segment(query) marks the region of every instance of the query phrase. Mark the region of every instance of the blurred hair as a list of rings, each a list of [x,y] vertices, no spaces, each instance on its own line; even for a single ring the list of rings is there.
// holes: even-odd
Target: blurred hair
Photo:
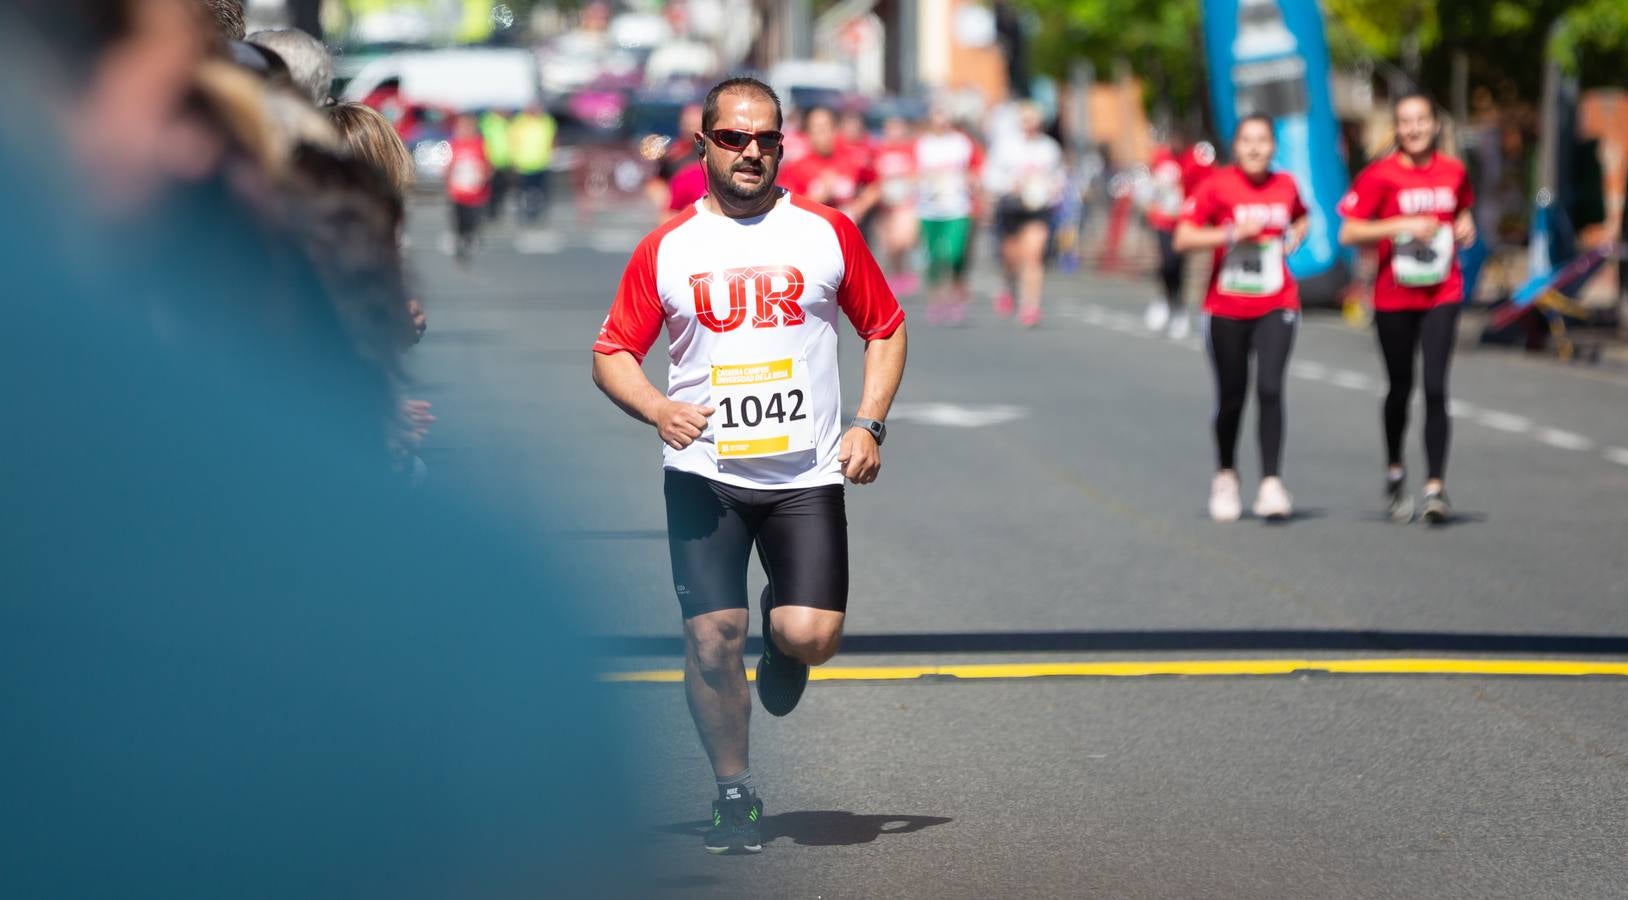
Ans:
[[[1271,116],[1263,113],[1251,113],[1240,118],[1236,123],[1233,134],[1233,141],[1236,142],[1245,125],[1255,121],[1264,125],[1275,142],[1276,137],[1274,121]]]
[[[411,341],[412,330],[407,311],[408,292],[396,234],[403,215],[402,197],[382,172],[366,161],[304,144],[295,151],[290,171],[291,223],[298,232],[357,352],[393,377],[400,377],[399,354]]]
[[[815,104],[808,107],[803,113],[803,128],[807,129],[811,120],[812,120],[818,115],[824,115],[830,117],[833,127],[836,127],[838,123],[838,117],[836,111],[832,108],[828,106]]]
[[[223,42],[244,39],[246,30],[242,0],[195,0],[200,9],[204,12],[219,41]]]
[[[329,107],[325,112],[351,156],[368,163],[402,194],[411,187],[414,177],[414,163],[411,155],[394,128],[382,114],[363,103],[345,102]]]
[[[192,109],[217,128],[235,150],[239,151],[264,174],[275,179],[286,171],[292,148],[268,110],[267,93],[263,84],[253,73],[238,66],[220,61],[205,61],[195,76]]]
[[[776,113],[776,129],[781,128],[784,123],[784,115],[780,98],[770,86],[758,79],[747,76],[736,76],[720,82],[709,91],[703,103],[702,130],[711,130],[717,121],[721,96],[727,93],[741,93],[756,96],[773,102]]]
[[[225,43],[225,57],[235,64],[259,77],[268,84],[283,86],[293,88],[294,84],[291,72],[281,55],[266,47],[239,40],[233,40]]]
[[[1418,90],[1411,90],[1401,94],[1394,99],[1391,104],[1393,121],[1397,112],[1404,103],[1412,101],[1422,101],[1427,104],[1432,118],[1440,120],[1440,111],[1437,103],[1430,95]]]
[[[270,50],[280,56],[288,68],[295,87],[308,96],[312,103],[321,105],[331,91],[333,66],[331,54],[321,41],[301,30],[290,28],[258,31],[248,37],[248,42]]]

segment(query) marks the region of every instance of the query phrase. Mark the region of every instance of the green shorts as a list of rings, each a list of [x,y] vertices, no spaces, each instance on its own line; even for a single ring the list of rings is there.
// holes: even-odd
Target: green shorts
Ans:
[[[927,275],[930,283],[941,282],[946,276],[961,277],[966,267],[968,240],[971,230],[971,219],[963,217],[945,220],[924,219],[920,221],[921,234],[928,261]]]

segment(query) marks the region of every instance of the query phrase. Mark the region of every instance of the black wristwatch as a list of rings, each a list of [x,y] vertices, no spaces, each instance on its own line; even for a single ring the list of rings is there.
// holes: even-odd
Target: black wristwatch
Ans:
[[[887,432],[886,424],[882,421],[861,417],[855,417],[850,426],[863,429],[870,433],[879,447],[884,442]]]

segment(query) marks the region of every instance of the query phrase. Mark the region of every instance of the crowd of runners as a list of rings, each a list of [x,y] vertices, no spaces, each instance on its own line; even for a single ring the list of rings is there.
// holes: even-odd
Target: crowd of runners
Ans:
[[[658,194],[666,220],[633,251],[594,347],[593,381],[625,413],[655,428],[664,447],[665,495],[673,584],[685,624],[687,700],[719,789],[704,847],[711,852],[759,851],[762,803],[748,758],[750,699],[742,659],[751,613],[746,574],[754,547],[769,582],[758,601],[764,643],[755,678],[763,708],[779,717],[795,708],[813,667],[837,653],[848,601],[849,561],[843,481],[868,485],[879,473],[887,416],[906,364],[904,299],[924,289],[928,324],[960,325],[971,297],[966,272],[979,222],[993,226],[1003,278],[992,307],[1030,329],[1039,324],[1045,268],[1067,193],[1078,185],[1035,105],[1016,105],[1006,127],[990,129],[987,148],[936,105],[922,124],[890,117],[875,141],[833,109],[805,109],[794,129],[772,88],[749,77],[722,81],[687,118],[696,127],[674,156],[669,190]],[[1243,509],[1236,448],[1252,372],[1258,406],[1260,477],[1252,512],[1266,521],[1290,518],[1294,502],[1283,481],[1285,376],[1300,319],[1300,291],[1287,260],[1308,234],[1309,211],[1292,176],[1272,169],[1278,135],[1271,117],[1248,114],[1236,124],[1223,164],[1212,146],[1175,141],[1154,155],[1144,214],[1159,238],[1158,292],[1147,309],[1147,327],[1184,339],[1191,320],[1182,303],[1183,255],[1208,251],[1213,256],[1200,319],[1214,378],[1216,468],[1208,508],[1216,522],[1236,521]],[[1463,283],[1454,249],[1474,242],[1473,198],[1463,165],[1437,152],[1440,121],[1429,98],[1411,94],[1395,101],[1396,148],[1361,172],[1340,205],[1342,244],[1376,246],[1379,272],[1373,291],[1379,346],[1391,384],[1383,407],[1384,483],[1389,515],[1400,523],[1415,518],[1401,457],[1417,357],[1424,358],[1426,477],[1420,509],[1425,522],[1443,522],[1451,513],[1444,486],[1448,438],[1446,383]],[[855,415],[844,423],[837,371],[838,318],[847,318],[865,345],[863,391]],[[644,358],[664,333],[669,339],[668,387],[653,386],[641,369]]]

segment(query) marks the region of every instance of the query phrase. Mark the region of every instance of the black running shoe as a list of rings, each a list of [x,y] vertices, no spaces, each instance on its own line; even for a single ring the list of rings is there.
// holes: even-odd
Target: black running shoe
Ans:
[[[761,597],[763,629],[763,652],[756,669],[756,682],[759,698],[766,711],[777,717],[786,716],[796,707],[808,682],[809,666],[785,654],[774,647],[770,625],[771,590],[766,586]]]
[[[763,850],[759,823],[762,815],[763,803],[757,795],[753,794],[743,798],[715,800],[712,807],[712,822],[705,835],[704,846],[709,853],[720,854],[736,851],[748,853],[757,853]]]
[[[1387,512],[1391,520],[1398,523],[1407,523],[1413,520],[1415,508],[1412,498],[1406,491],[1406,482],[1404,476],[1392,477],[1387,473],[1385,490],[1387,497]]]
[[[1451,518],[1451,507],[1448,499],[1444,491],[1439,490],[1432,492],[1425,492],[1422,507],[1422,519],[1427,524],[1435,525],[1444,523]]]

